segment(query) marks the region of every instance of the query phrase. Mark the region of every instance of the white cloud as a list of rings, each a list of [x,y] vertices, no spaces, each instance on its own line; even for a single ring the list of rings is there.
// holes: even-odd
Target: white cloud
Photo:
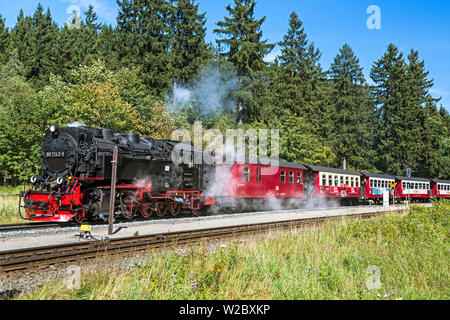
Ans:
[[[281,54],[281,52],[278,48],[278,50],[272,50],[272,52],[265,56],[263,60],[267,63],[273,63],[277,57]]]

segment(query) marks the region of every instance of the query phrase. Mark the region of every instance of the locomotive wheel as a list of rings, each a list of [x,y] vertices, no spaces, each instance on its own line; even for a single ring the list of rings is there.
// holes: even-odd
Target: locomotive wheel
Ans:
[[[152,215],[153,211],[151,207],[147,205],[141,205],[140,208],[140,215],[145,219],[147,219]]]
[[[76,223],[81,224],[85,219],[85,214],[84,210],[79,210],[81,211],[78,211],[74,218]]]
[[[199,216],[199,214],[200,210],[197,208],[193,209],[191,209],[192,215],[195,216]]]
[[[159,217],[163,217],[164,216],[168,213],[169,209],[167,203],[162,201],[163,202],[157,202],[156,205],[156,212]]]
[[[169,210],[172,216],[177,216],[180,212],[182,208],[182,204],[174,201],[171,201],[169,205]]]

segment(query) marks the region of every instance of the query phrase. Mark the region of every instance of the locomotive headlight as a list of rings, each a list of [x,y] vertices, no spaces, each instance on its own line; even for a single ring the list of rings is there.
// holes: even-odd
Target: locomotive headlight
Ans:
[[[63,177],[59,177],[56,179],[56,183],[59,185],[61,185],[62,184],[64,180]]]
[[[33,175],[30,179],[30,181],[32,184],[39,183],[41,181],[42,177],[38,175]]]
[[[50,128],[50,130],[52,133],[56,131],[56,126],[55,125],[51,125]]]

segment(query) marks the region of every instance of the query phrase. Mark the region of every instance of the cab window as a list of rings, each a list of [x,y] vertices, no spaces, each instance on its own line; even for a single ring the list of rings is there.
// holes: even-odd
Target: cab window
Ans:
[[[286,172],[285,170],[281,170],[280,178],[280,182],[284,184],[285,182],[286,184]]]
[[[297,184],[301,184],[302,178],[301,180],[302,172],[300,171],[298,172],[297,173]]]
[[[294,184],[294,171],[289,171],[289,184]]]

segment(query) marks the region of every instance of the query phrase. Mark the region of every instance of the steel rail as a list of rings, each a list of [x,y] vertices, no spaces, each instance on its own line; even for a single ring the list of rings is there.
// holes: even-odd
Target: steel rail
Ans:
[[[292,220],[240,225],[187,231],[118,238],[113,238],[97,241],[89,241],[14,250],[0,251],[0,278],[11,274],[25,271],[30,272],[38,272],[42,269],[54,265],[69,263],[75,263],[104,256],[135,254],[142,251],[194,243],[209,239],[222,239],[240,237],[247,235],[253,235],[263,232],[279,230],[291,230],[311,226],[317,226],[325,221],[352,218],[366,219],[387,213],[404,213],[406,208],[400,208],[393,211],[382,211],[366,213],[356,213],[344,216],[340,215],[334,216],[302,218]]]
[[[38,229],[53,228],[57,228],[61,226],[61,225],[57,223],[45,222],[41,222],[43,223],[36,222],[38,223],[31,223],[11,224],[1,224],[0,227],[0,232],[9,232],[18,231],[33,230]]]

